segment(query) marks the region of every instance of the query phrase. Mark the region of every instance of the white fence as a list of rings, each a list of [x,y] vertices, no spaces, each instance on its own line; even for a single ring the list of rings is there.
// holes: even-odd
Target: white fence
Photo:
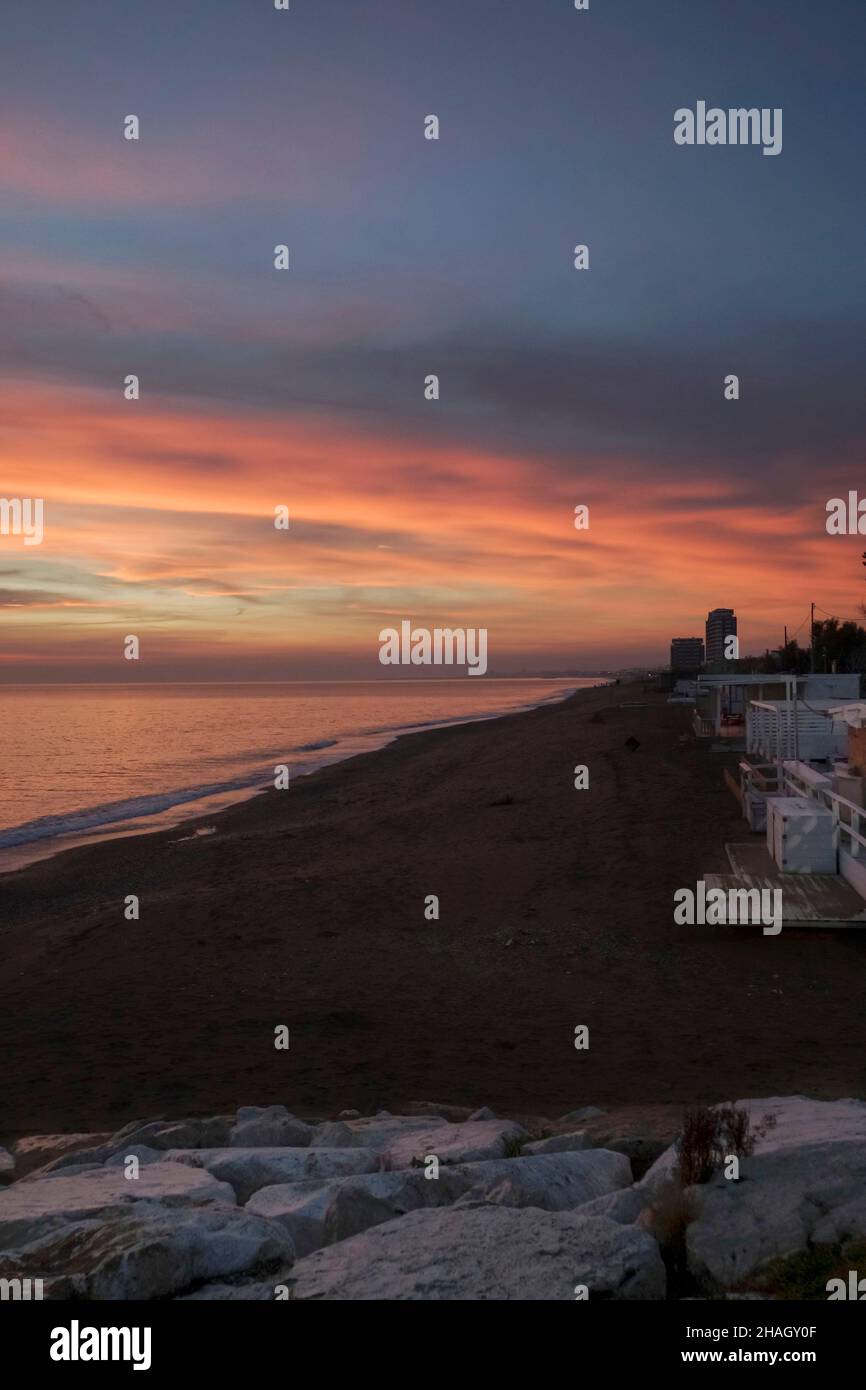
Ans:
[[[792,708],[772,702],[752,701],[748,706],[746,718],[746,752],[759,755],[769,760],[783,760],[787,759],[816,760],[828,759],[837,754],[844,754],[847,743],[847,727],[836,727],[835,721],[829,716],[798,705],[795,713]]]

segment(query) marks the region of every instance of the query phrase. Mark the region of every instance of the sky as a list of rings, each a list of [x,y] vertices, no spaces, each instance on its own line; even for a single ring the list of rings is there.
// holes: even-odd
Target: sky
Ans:
[[[567,0],[293,0],[285,13],[268,0],[5,0],[0,75],[0,498],[44,498],[44,539],[38,547],[0,533],[0,681],[362,678],[379,675],[379,630],[400,624],[487,628],[489,670],[596,669],[665,662],[671,636],[701,635],[708,608],[736,608],[743,651],[761,652],[804,624],[813,599],[823,614],[860,618],[866,539],[826,534],[826,502],[865,485],[864,172],[863,0],[595,0],[581,13]],[[783,151],[674,144],[674,111],[697,104],[783,109]],[[139,636],[141,660],[123,660],[126,635]],[[127,374],[140,377],[140,400],[123,398]],[[574,269],[575,245],[589,246],[589,270]],[[139,141],[122,138],[128,114],[140,119]],[[289,246],[290,269],[273,268],[277,244]],[[427,375],[439,376],[440,400],[424,399]],[[428,115],[440,118],[439,141],[423,138]],[[274,529],[275,507],[289,507],[289,530]],[[740,400],[724,399],[730,373],[740,377]],[[576,505],[589,507],[589,529],[574,529]]]

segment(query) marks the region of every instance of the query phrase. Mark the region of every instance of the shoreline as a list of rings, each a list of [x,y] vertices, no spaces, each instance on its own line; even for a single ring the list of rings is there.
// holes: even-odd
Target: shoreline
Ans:
[[[202,788],[181,788],[115,803],[118,807],[144,801],[158,801],[176,798],[151,811],[141,811],[65,831],[50,831],[25,840],[3,845],[4,838],[40,823],[39,819],[16,826],[0,828],[0,877],[70,850],[132,836],[147,835],[178,828],[204,817],[214,817],[269,790],[268,773],[264,769],[254,775],[251,781],[209,790]],[[575,688],[569,688],[529,704],[508,709],[457,716],[423,723],[366,731],[349,731],[317,744],[289,750],[296,753],[314,752],[331,747],[344,750],[317,762],[299,765],[291,770],[292,778],[308,776],[366,753],[379,751],[401,736],[469,723],[486,721],[560,702],[575,693]],[[67,819],[91,817],[108,807],[93,806],[65,813]],[[588,689],[614,682],[600,677],[597,684],[580,686],[576,689]]]
[[[218,1114],[240,1096],[310,1115],[439,1100],[539,1113],[563,1113],[580,1105],[651,1106],[801,1092],[834,1097],[863,1093],[866,998],[862,945],[840,933],[785,932],[778,938],[673,925],[673,891],[725,866],[724,842],[749,835],[722,783],[721,766],[686,737],[687,714],[636,685],[586,687],[562,701],[491,718],[412,733],[220,812],[214,835],[192,834],[218,818],[204,817],[174,829],[78,848],[4,876],[0,888],[6,925],[0,936],[0,1039],[7,1061],[1,1110],[10,1135],[86,1126],[106,1130],[141,1115]],[[575,791],[573,769],[579,762],[591,768],[590,790]],[[124,900],[133,893],[141,900],[139,921],[124,920]],[[290,1028],[290,1050],[274,1049],[276,1026]],[[590,1029],[589,1051],[574,1050],[574,1029]],[[424,919],[429,894],[440,899],[439,921]]]

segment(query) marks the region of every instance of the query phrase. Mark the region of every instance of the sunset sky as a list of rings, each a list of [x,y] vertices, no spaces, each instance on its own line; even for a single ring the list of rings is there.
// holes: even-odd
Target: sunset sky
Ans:
[[[378,631],[408,618],[423,626],[486,626],[491,671],[663,662],[671,636],[701,634],[709,607],[735,607],[744,651],[761,651],[801,625],[813,598],[824,613],[861,617],[866,538],[826,535],[826,501],[865,486],[864,0],[594,0],[585,14],[565,0],[293,0],[287,14],[267,0],[5,0],[0,75],[0,496],[45,498],[43,545],[0,534],[0,681],[130,679],[122,638],[141,637],[135,680],[378,676]],[[784,149],[676,147],[673,111],[703,99],[711,105],[783,108]],[[590,270],[573,269],[574,244],[590,245]],[[290,246],[291,270],[273,269],[275,244]],[[723,399],[726,374],[740,375],[741,400]],[[123,399],[126,374],[140,376],[141,400]],[[441,400],[423,399],[427,374],[440,375]],[[141,140],[123,139],[123,119],[139,115]],[[439,115],[441,140],[422,138],[427,114]],[[276,505],[290,507],[290,531],[273,529]],[[574,531],[578,503],[590,506],[590,531]]]

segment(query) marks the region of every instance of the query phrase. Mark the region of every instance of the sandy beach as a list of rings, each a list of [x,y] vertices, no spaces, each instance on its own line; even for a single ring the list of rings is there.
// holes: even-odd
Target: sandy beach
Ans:
[[[686,736],[688,712],[638,685],[584,690],[562,703],[490,721],[415,734],[197,823],[65,853],[0,879],[0,1035],[5,1062],[0,1137],[82,1128],[107,1129],[146,1115],[203,1114],[274,1101],[306,1116],[432,1100],[554,1114],[576,1107],[683,1103],[802,1092],[821,1097],[866,1096],[866,943],[859,933],[786,931],[774,939],[748,928],[675,926],[673,891],[727,865],[723,845],[749,835],[715,760]],[[124,898],[139,895],[140,921],[124,920]],[[574,790],[574,765],[589,766],[590,789]],[[440,921],[424,920],[428,894],[440,897]],[[274,1028],[290,1028],[290,1050],[274,1050]],[[572,1045],[579,1023],[591,1030],[587,1052]]]

